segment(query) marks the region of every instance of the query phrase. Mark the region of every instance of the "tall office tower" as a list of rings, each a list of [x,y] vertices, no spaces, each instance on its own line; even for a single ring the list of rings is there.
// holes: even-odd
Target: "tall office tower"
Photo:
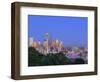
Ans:
[[[52,46],[52,41],[53,43],[52,38],[51,36],[49,42],[50,46]]]
[[[38,48],[39,47],[41,46],[41,42],[39,40],[37,43]]]
[[[55,42],[57,47],[58,47],[59,41],[57,38]]]
[[[46,39],[43,43],[44,49],[44,51],[43,51],[45,55],[48,53],[48,41]]]
[[[61,42],[59,42],[59,51],[61,51],[63,46],[63,43]]]
[[[33,42],[33,46],[31,47],[37,48],[37,42]]]
[[[37,49],[40,53],[41,51],[41,43],[42,45],[41,41],[38,41],[37,44]]]
[[[29,47],[33,47],[34,40],[33,37],[30,37],[29,40]]]
[[[47,54],[48,53],[49,47],[49,34],[47,33],[45,34],[46,38],[45,44],[46,50]]]
[[[49,36],[49,34],[47,33],[45,33],[46,40],[48,40]]]

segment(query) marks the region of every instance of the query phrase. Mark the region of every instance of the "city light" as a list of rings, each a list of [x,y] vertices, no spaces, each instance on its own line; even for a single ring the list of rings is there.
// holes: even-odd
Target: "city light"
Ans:
[[[35,48],[38,52],[43,54],[46,55],[52,53],[52,54],[61,53],[65,54],[66,57],[73,58],[84,58],[82,59],[87,60],[87,48],[83,47],[73,47],[75,46],[71,47],[68,47],[63,44],[63,42],[58,40],[59,39],[52,40],[52,39],[49,34],[50,33],[45,33],[45,39],[42,43],[42,41],[37,41],[37,43],[33,37],[30,37],[29,40],[29,47],[31,47]]]

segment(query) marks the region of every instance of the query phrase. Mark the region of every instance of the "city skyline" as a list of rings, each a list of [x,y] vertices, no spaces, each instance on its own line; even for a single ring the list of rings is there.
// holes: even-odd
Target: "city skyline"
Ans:
[[[45,33],[49,33],[51,38],[53,39],[51,40],[56,40],[56,39],[63,42],[65,44],[63,45],[70,46],[83,46],[87,47],[87,23],[88,19],[85,17],[72,17],[56,16],[43,16],[29,15],[28,18],[28,38],[31,37],[35,38],[35,41],[39,41],[43,42],[45,39],[44,35]]]
[[[71,60],[71,61],[68,62],[70,63],[74,63],[76,62],[74,61],[78,59],[80,60],[75,63],[79,63],[84,63],[82,64],[87,63],[87,59],[88,55],[87,57],[88,51],[86,50],[89,50],[85,47],[79,47],[77,46],[69,47],[63,44],[63,42],[58,40],[59,39],[51,40],[53,39],[48,36],[50,36],[49,33],[45,33],[45,40],[43,42],[39,41],[34,41],[36,40],[32,37],[29,38],[29,45],[28,46],[29,54],[35,54],[31,56],[37,55],[36,56],[40,55],[38,56],[44,56],[44,58],[48,56],[48,57],[52,56],[51,58],[51,60],[53,56],[59,56],[62,55],[67,61],[67,58]],[[58,63],[53,61],[53,60],[50,62],[56,63]],[[40,59],[43,60],[45,59]],[[30,50],[31,48],[31,52]],[[60,60],[59,61],[60,63]]]
[[[51,40],[53,39],[48,36],[50,36],[49,33],[45,33],[45,40],[43,42],[39,41],[34,41],[36,40],[32,37],[29,38],[29,43],[28,47],[30,48],[30,47],[34,49],[40,53],[42,53],[44,55],[50,54],[53,53],[51,54],[61,53],[65,54],[65,55],[70,53],[71,54],[66,56],[77,57],[77,55],[79,55],[81,53],[86,52],[87,54],[87,48],[85,47],[79,47],[77,46],[69,47],[63,44],[63,42],[58,40],[59,39]],[[77,54],[76,56],[74,55]]]

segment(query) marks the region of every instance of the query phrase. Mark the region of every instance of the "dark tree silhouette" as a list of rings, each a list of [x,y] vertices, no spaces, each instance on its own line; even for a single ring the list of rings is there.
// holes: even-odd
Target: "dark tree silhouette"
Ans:
[[[31,47],[29,47],[28,50],[28,66],[42,66],[55,65],[63,65],[76,64],[84,64],[84,60],[79,58],[75,59],[70,59],[66,57],[63,53],[55,53],[57,54],[50,53],[46,55],[39,53],[35,48]]]

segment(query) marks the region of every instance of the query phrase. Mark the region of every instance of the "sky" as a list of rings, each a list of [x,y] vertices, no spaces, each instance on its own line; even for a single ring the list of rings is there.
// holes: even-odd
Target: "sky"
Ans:
[[[69,46],[81,46],[79,47],[86,46],[87,48],[88,32],[88,18],[86,17],[78,17],[62,16],[54,16],[38,15],[28,15],[28,38],[31,37],[33,37],[35,41],[39,41],[37,40],[44,41],[45,39],[45,33],[49,33],[49,37],[52,37],[53,40],[59,39],[58,40],[63,42],[64,45]]]

